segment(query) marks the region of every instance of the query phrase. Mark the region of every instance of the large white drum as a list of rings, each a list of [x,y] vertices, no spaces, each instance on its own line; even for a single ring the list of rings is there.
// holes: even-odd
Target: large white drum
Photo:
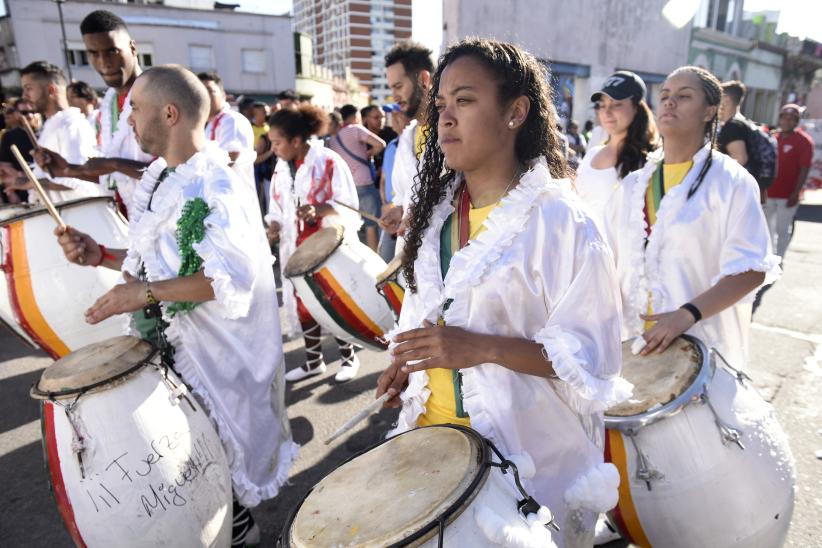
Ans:
[[[115,316],[93,326],[85,322],[84,313],[96,300],[115,285],[120,275],[114,269],[74,266],[66,260],[54,234],[55,223],[42,206],[16,209],[13,214],[0,219],[0,267],[4,274],[0,279],[0,321],[28,343],[39,347],[56,359],[82,347],[123,333],[125,319],[121,316]],[[67,224],[89,234],[105,247],[125,249],[127,245],[127,223],[109,198],[101,197],[68,201],[56,206]]]
[[[791,519],[794,503],[795,475],[793,460],[785,434],[777,421],[773,408],[758,395],[743,373],[715,363],[717,354],[692,337],[682,336],[664,353],[644,357],[632,355],[629,342],[623,343],[623,375],[636,386],[632,400],[608,410],[605,419],[607,431],[606,460],[616,465],[621,477],[618,506],[609,514],[627,540],[637,545],[670,548],[714,547],[719,548],[741,547],[760,548],[779,547],[784,543]]]
[[[32,396],[42,400],[42,433],[51,485],[61,516],[76,546],[96,547],[228,547],[231,539],[232,513],[232,483],[223,447],[204,410],[186,390],[179,378],[161,365],[151,344],[132,337],[122,336],[84,347],[48,367],[32,390]]]
[[[392,311],[396,320],[399,321],[405,292],[405,283],[402,277],[401,272],[403,257],[401,251],[387,266],[385,270],[378,276],[376,285],[378,292],[382,295],[389,307]]]
[[[533,475],[533,470],[518,469],[511,461],[504,459],[494,446],[470,428],[447,425],[418,428],[388,439],[350,459],[318,483],[292,513],[279,540],[282,545],[300,548],[335,546],[364,547],[405,545],[422,546],[479,547],[505,545],[555,547],[549,527],[556,528],[549,510],[535,502],[521,486],[520,475]]]
[[[377,278],[387,267],[386,263],[367,246],[358,241],[343,237],[343,227],[335,226],[321,229],[306,239],[291,256],[284,270],[284,275],[291,280],[303,304],[320,326],[341,339],[380,350],[388,348],[383,335],[394,326],[394,316],[386,301],[378,292],[376,286]]]

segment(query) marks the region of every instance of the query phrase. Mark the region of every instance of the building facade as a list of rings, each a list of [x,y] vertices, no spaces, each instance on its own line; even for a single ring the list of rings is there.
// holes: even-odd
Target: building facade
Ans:
[[[615,70],[630,70],[642,76],[649,88],[649,102],[655,107],[659,86],[669,72],[687,61],[690,38],[690,24],[678,29],[660,15],[667,0],[636,0],[629,2],[614,0],[579,0],[572,2],[557,0],[512,0],[505,2],[490,0],[443,0],[444,48],[462,38],[469,36],[491,37],[520,44],[550,67],[557,108],[563,121],[575,118],[581,122],[594,119],[590,97]]]
[[[347,104],[352,104],[361,108],[369,104],[369,92],[352,73],[348,68],[345,77],[334,75],[328,68],[314,64],[311,37],[302,33],[294,32],[294,38],[296,63],[296,92],[300,100],[308,101],[317,106],[329,111]]]
[[[394,43],[411,37],[412,0],[293,0],[294,30],[312,37],[313,63],[327,68],[335,75],[344,78],[349,67],[355,77],[370,90],[372,98],[378,102],[385,102],[390,94],[385,75],[384,56]]]
[[[291,17],[245,13],[228,10],[202,9],[191,0],[192,8],[179,8],[150,3],[121,3],[74,0],[62,4],[67,50],[64,57],[59,16],[56,3],[51,0],[6,0],[8,14],[0,20],[0,85],[4,88],[19,87],[19,69],[36,60],[46,60],[60,66],[76,80],[85,81],[99,89],[105,86],[88,61],[79,27],[82,18],[95,9],[108,9],[125,20],[136,43],[143,67],[171,63],[183,65],[194,71],[216,70],[220,75],[228,92],[268,98],[283,90],[295,88],[295,60]]]

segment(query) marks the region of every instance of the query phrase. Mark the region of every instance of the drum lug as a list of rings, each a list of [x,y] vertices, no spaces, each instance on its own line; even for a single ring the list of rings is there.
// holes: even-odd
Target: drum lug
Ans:
[[[723,445],[730,443],[736,444],[741,450],[745,450],[745,447],[741,440],[743,436],[742,431],[733,427],[722,421],[711,402],[707,392],[702,395],[702,401],[707,404],[714,417],[717,426],[720,432],[721,438]]]
[[[72,403],[65,405],[55,400],[51,400],[54,405],[58,405],[62,408],[73,431],[71,447],[72,452],[76,455],[82,479],[86,479],[85,466],[83,460],[83,456],[87,448],[86,444],[86,440],[84,436],[81,432],[81,422],[74,412],[79,400],[81,393]]]
[[[632,430],[625,432],[628,437],[631,441],[637,455],[637,465],[636,478],[641,481],[645,482],[648,491],[652,491],[652,480],[660,480],[664,478],[664,475],[660,472],[651,468],[647,458],[641,450],[635,438],[636,432]]]

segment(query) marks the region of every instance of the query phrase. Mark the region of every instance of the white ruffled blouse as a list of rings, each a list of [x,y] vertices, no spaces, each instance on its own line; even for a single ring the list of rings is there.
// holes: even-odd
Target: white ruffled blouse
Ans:
[[[558,378],[550,379],[518,373],[492,362],[462,370],[464,404],[473,428],[496,444],[508,458],[532,463],[537,473],[525,484],[534,498],[553,512],[562,531],[555,540],[559,546],[591,546],[595,514],[612,508],[617,499],[618,473],[612,465],[603,463],[603,410],[630,396],[631,386],[619,376],[621,367],[619,293],[611,254],[566,181],[553,180],[544,163],[536,163],[485,220],[486,230],[453,257],[444,283],[440,271],[440,233],[444,222],[453,211],[452,199],[458,180],[452,184],[444,200],[435,208],[415,265],[418,293],[406,293],[398,328],[390,336],[421,326],[424,319],[435,323],[447,299],[454,299],[443,315],[447,324],[478,333],[525,338],[542,344]],[[426,372],[411,373],[395,433],[414,428],[430,394]]]
[[[209,142],[203,149],[173,171],[157,188],[147,211],[151,191],[167,163],[161,158],[152,163],[142,178],[135,194],[130,225],[130,243],[123,270],[137,276],[143,263],[150,282],[178,278],[181,256],[176,237],[177,223],[187,202],[199,198],[206,202],[210,210],[204,221],[206,236],[192,247],[202,259],[205,276],[212,280],[215,299],[165,319],[170,324],[165,333],[175,350],[175,368],[204,404],[226,449],[236,496],[244,506],[255,506],[262,500],[274,497],[285,482],[298,448],[292,440],[284,405],[284,365],[271,253],[255,207],[256,198],[228,165],[228,154]]]
[[[649,155],[646,165],[626,177],[613,197],[605,214],[606,233],[615,256],[623,303],[623,340],[634,337],[644,332],[644,322],[638,315],[647,311],[650,296],[654,313],[671,312],[714,286],[721,278],[754,270],[766,273],[766,285],[780,275],[779,258],[772,253],[772,244],[759,200],[758,186],[752,176],[734,160],[714,150],[712,164],[701,186],[689,200],[687,195],[708,157],[710,149],[707,145],[693,156],[693,166],[681,183],[669,190],[662,199],[651,234],[646,244],[645,198],[648,184],[664,154],[661,149]],[[687,333],[720,350],[734,368],[746,368],[752,303],[754,292],[725,310],[694,325]]]
[[[338,154],[324,146],[321,140],[311,140],[308,154],[292,179],[289,163],[278,159],[272,179],[270,200],[266,222],[276,222],[281,225],[279,249],[280,269],[284,269],[295,250],[298,233],[298,223],[296,212],[298,205],[329,203],[336,213],[322,218],[321,226],[339,225],[345,228],[344,236],[357,239],[357,231],[361,225],[361,217],[355,212],[330,200],[334,200],[358,209],[359,201],[353,177],[347,164]],[[290,337],[301,333],[294,287],[291,281],[283,276],[283,304],[285,320],[284,335]],[[329,182],[325,176],[330,164],[331,168],[330,188],[322,188]]]

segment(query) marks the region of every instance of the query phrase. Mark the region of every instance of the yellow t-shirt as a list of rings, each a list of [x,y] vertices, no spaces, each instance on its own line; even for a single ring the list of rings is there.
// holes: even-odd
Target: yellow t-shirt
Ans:
[[[425,145],[425,137],[424,133],[427,126],[422,125],[418,125],[415,131],[414,140],[414,148],[416,156],[418,160],[421,158],[424,151]]]
[[[470,426],[470,418],[457,416],[455,387],[452,369],[434,368],[427,370],[429,378],[427,386],[431,393],[426,403],[426,412],[419,417],[417,422],[418,426],[426,426],[440,424],[454,424],[466,426]],[[498,205],[495,203],[482,208],[470,208],[469,213],[469,239],[474,239],[485,230],[484,222],[490,213]]]
[[[267,134],[269,130],[269,126],[267,123],[262,126],[257,126],[252,123],[252,128],[254,137],[254,141],[255,147],[261,136]]]
[[[681,183],[693,165],[693,161],[673,164],[663,164],[664,189],[666,194],[674,187]],[[646,193],[646,204],[649,224],[652,226],[656,223],[656,210],[654,206],[653,192],[652,185],[649,183]],[[650,292],[649,292],[647,314],[653,314],[653,305]],[[645,330],[652,328],[655,322],[651,322],[645,321]]]

